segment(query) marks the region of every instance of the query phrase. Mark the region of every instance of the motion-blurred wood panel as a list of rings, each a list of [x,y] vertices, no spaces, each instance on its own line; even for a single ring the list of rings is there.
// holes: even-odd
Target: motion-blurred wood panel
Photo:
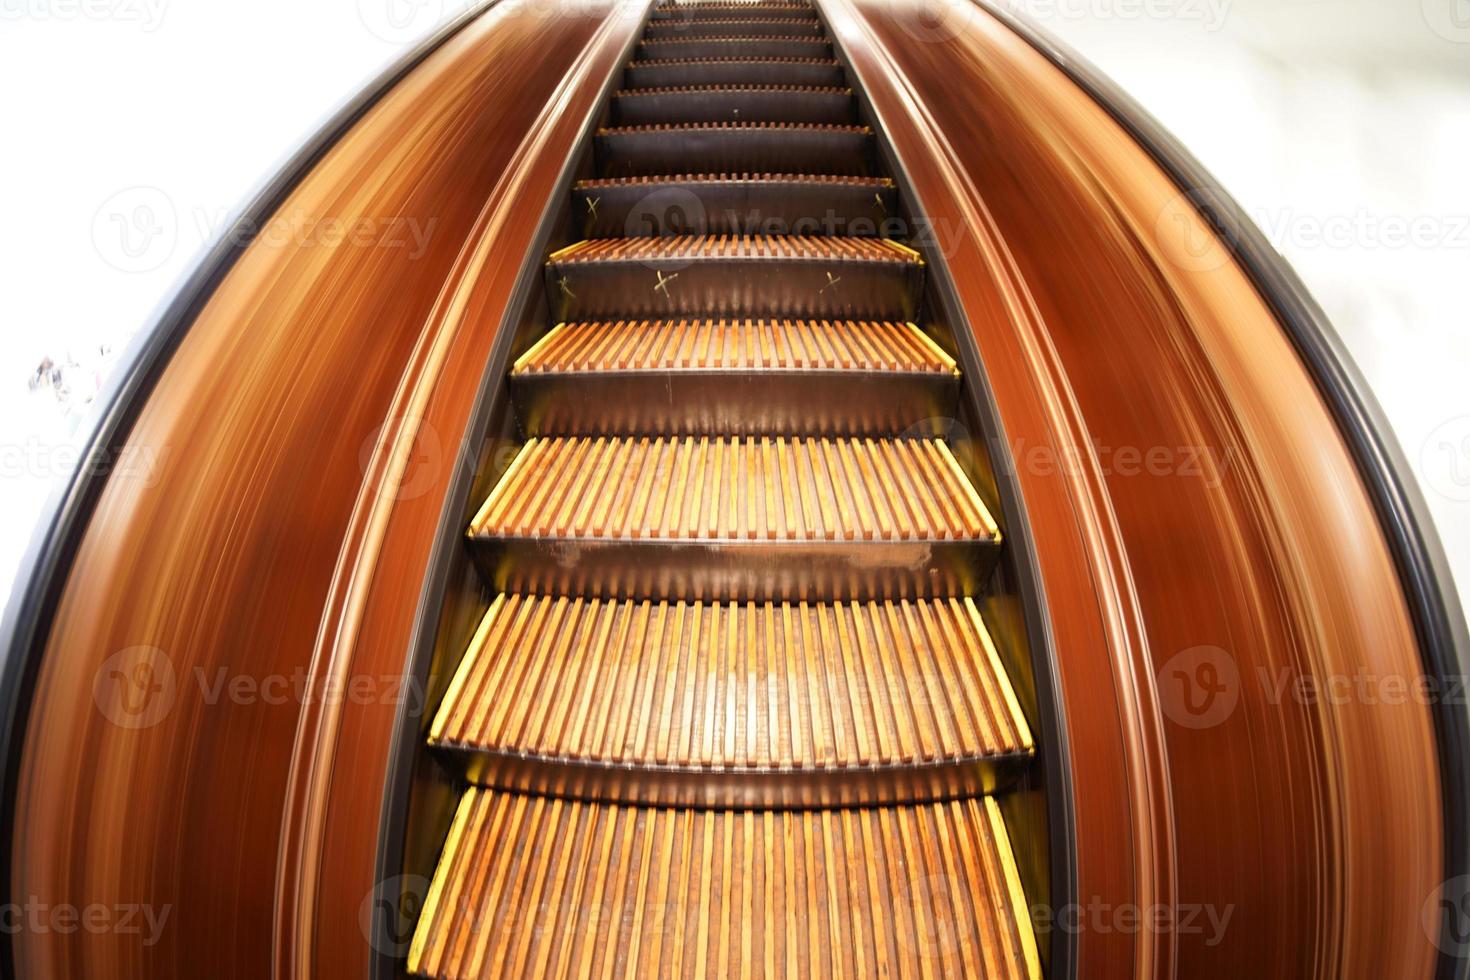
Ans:
[[[1230,917],[1223,937],[1205,929],[1080,929],[1080,977],[1429,977],[1435,950],[1419,919],[1440,879],[1442,827],[1431,715],[1418,697],[1297,697],[1357,677],[1418,690],[1423,668],[1394,567],[1369,499],[1342,438],[1291,343],[1231,256],[1180,191],[1116,121],[1039,53],[968,0],[825,0],[830,26],[871,98],[877,123],[899,152],[942,247],[983,354],[1032,525],[1057,651],[1074,778],[1079,897],[1111,909],[1188,908]]]
[[[561,169],[639,21],[638,9],[595,0],[548,15],[540,8],[508,3],[491,8],[410,73],[333,148],[280,209],[283,230],[339,225],[357,232],[328,240],[293,234],[262,234],[223,281],[159,379],[127,447],[157,461],[146,473],[115,473],[104,490],[61,600],[36,688],[18,793],[12,890],[48,907],[149,909],[162,930],[23,931],[13,938],[22,977],[365,976],[378,829],[391,723],[405,687],[402,662],[444,492],[504,304]],[[474,291],[455,293],[466,251],[475,255]]]

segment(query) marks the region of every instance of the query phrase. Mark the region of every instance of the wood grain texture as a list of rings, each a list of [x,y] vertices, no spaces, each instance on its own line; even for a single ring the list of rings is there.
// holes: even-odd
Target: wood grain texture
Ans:
[[[821,321],[778,319],[691,319],[662,321],[632,320],[559,324],[513,365],[514,374],[695,370],[826,371],[904,372],[958,375],[957,364],[913,324],[878,321]]]
[[[720,540],[867,541],[997,541],[1000,535],[990,514],[945,444],[934,439],[634,438],[531,438],[485,501],[469,530],[475,537]]]
[[[435,978],[565,977],[638,978],[967,977],[995,980],[1041,980],[1037,954],[1003,823],[992,799],[973,799],[920,806],[785,812],[623,807],[471,789],[461,804],[413,942],[408,969]]]
[[[623,765],[762,771],[824,770],[837,774],[877,766],[922,765],[1031,752],[1032,738],[978,611],[971,599],[828,605],[602,601],[513,595],[496,597],[459,667],[429,734],[432,744],[451,748]]]
[[[1443,833],[1433,731],[1426,706],[1418,698],[1298,698],[1299,685],[1333,686],[1362,675],[1391,686],[1422,682],[1421,660],[1389,551],[1345,443],[1287,338],[1224,247],[1163,173],[1108,114],[1042,56],[967,0],[825,0],[823,7],[936,229],[986,365],[1030,519],[1055,638],[1075,781],[1078,897],[1106,908],[1209,907],[1232,916],[1220,942],[1178,927],[1123,930],[1084,924],[1076,931],[1081,977],[1429,977],[1435,951],[1419,917],[1440,876]]]
[[[283,215],[424,232],[422,242],[348,236],[332,245],[272,234],[250,246],[204,309],[157,385],[129,441],[161,460],[145,478],[113,477],[100,501],[61,600],[37,686],[19,788],[12,890],[47,906],[130,905],[168,916],[156,939],[120,930],[17,934],[17,967],[23,977],[363,976],[370,952],[362,913],[373,889],[384,773],[417,597],[441,503],[499,318],[558,175],[638,23],[638,9],[593,1],[549,19],[540,9],[504,3],[478,19],[411,73],[334,148],[284,205]]]

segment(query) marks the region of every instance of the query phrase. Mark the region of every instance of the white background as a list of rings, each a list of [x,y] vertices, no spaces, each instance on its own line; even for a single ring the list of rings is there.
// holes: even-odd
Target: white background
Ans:
[[[0,128],[7,142],[0,156],[0,275],[0,589],[7,585],[52,482],[75,461],[68,446],[116,355],[254,188],[337,106],[417,38],[464,7],[458,0],[0,0]],[[1470,315],[1470,0],[1002,0],[1060,36],[1115,78],[1202,159],[1301,274],[1352,350],[1414,463],[1461,581],[1470,584]],[[64,401],[48,386],[33,391],[27,381],[43,357],[70,362]]]

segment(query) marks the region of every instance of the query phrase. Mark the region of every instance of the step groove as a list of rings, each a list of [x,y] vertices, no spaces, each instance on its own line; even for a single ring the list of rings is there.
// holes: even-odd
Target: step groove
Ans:
[[[633,807],[470,789],[461,800],[410,947],[408,970],[415,975],[450,978],[598,976],[663,977],[798,977],[981,976],[996,980],[1040,980],[1040,962],[1014,855],[999,808],[990,798],[911,806],[785,812]]]
[[[999,533],[990,514],[942,441],[928,439],[899,440],[706,438],[692,439],[530,439],[471,524],[471,534],[483,538],[598,538],[608,540],[671,539],[685,541],[934,541],[995,542]]]
[[[513,365],[513,375],[548,373],[699,370],[736,371],[855,371],[928,373],[953,376],[958,374],[956,363],[912,324],[867,321],[733,320],[696,319],[665,322],[648,320],[560,324]]]
[[[501,595],[484,618],[432,725],[430,743],[462,751],[514,754],[645,767],[722,768],[745,772],[820,770],[845,778],[861,767],[934,765],[1030,754],[1032,738],[972,600],[824,605],[609,601]]]

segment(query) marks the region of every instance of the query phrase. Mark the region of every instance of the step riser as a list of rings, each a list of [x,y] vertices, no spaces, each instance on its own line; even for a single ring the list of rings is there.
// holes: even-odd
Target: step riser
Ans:
[[[583,217],[582,234],[586,238],[660,236],[691,234],[894,236],[901,233],[898,219],[891,217],[898,207],[895,188],[830,182],[701,181],[697,182],[615,185],[573,190],[573,211]],[[588,203],[596,198],[595,211]]]
[[[479,567],[496,591],[609,598],[727,601],[862,601],[909,598],[960,598],[976,594],[994,569],[999,545],[974,541],[799,543],[776,541],[735,542],[575,539],[492,539],[472,538],[472,550]]]
[[[837,65],[790,62],[736,62],[681,64],[674,62],[654,62],[636,63],[625,69],[624,84],[630,88],[639,88],[696,85],[733,84],[773,84],[815,86],[845,86],[846,82],[843,70]]]
[[[640,125],[664,123],[714,122],[781,122],[850,125],[856,121],[855,99],[850,92],[817,92],[732,90],[720,92],[674,92],[633,95],[620,94],[613,99],[613,119],[617,125]]]
[[[758,37],[765,36],[788,37],[818,37],[823,33],[820,26],[816,21],[785,19],[743,20],[733,23],[718,19],[678,20],[654,20],[647,29],[646,38],[652,40],[690,39],[706,37]]]
[[[758,58],[781,57],[832,59],[833,53],[830,42],[822,39],[780,40],[772,38],[753,38],[748,40],[693,39],[654,43],[639,43],[636,52],[636,60],[649,60],[733,57],[740,58]]]
[[[747,773],[723,770],[674,770],[572,763],[537,759],[517,755],[442,749],[439,755],[471,784],[501,790],[622,804],[714,808],[802,809],[806,808],[920,803],[990,794],[1014,784],[1031,758],[1025,755],[996,759],[984,759],[856,773]]]
[[[546,282],[555,321],[680,317],[693,315],[851,319],[911,320],[915,317],[923,286],[923,267],[894,262],[857,264],[832,261],[735,258],[637,262],[590,262],[547,266]],[[665,289],[657,289],[660,274],[665,277]]]
[[[511,386],[522,430],[528,436],[607,435],[832,435],[894,436],[906,434],[938,435],[937,420],[957,417],[958,380],[952,376],[866,372],[752,371],[748,372],[644,372],[541,374],[512,377]]]
[[[610,177],[712,172],[779,173],[803,172],[855,176],[870,175],[871,134],[863,132],[812,130],[713,129],[696,131],[662,131],[598,134],[595,149],[604,175]]]
[[[814,15],[814,9],[807,5],[773,4],[769,5],[753,3],[718,7],[686,7],[678,10],[655,8],[650,12],[650,23],[654,24],[671,21],[723,20],[738,17],[753,17],[763,19],[777,19],[810,20]]]

